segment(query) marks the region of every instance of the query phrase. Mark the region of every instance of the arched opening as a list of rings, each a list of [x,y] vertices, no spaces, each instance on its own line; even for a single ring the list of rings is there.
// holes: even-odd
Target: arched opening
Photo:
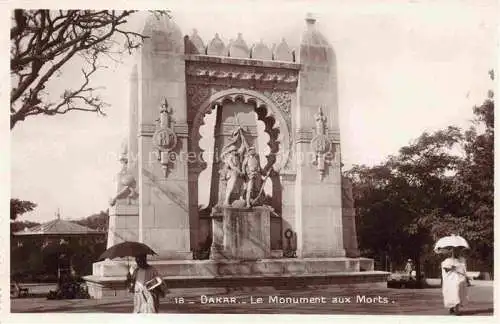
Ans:
[[[279,130],[273,129],[274,121],[273,117],[266,117],[267,112],[265,107],[256,108],[253,103],[246,103],[239,100],[234,101],[226,101],[221,105],[215,105],[203,118],[203,123],[199,129],[200,138],[198,144],[200,151],[199,155],[204,163],[205,167],[200,173],[198,179],[198,204],[200,210],[212,207],[218,203],[216,192],[218,190],[217,185],[212,182],[217,177],[221,167],[220,154],[222,143],[217,141],[217,137],[223,136],[221,128],[222,126],[220,120],[223,116],[222,111],[224,108],[238,111],[248,115],[247,121],[254,124],[255,128],[252,132],[255,138],[251,146],[255,146],[264,175],[273,166],[278,149],[277,141],[277,137]],[[270,174],[268,177],[264,178],[262,189],[262,195],[272,197],[273,195],[273,182],[274,174]],[[271,200],[267,203],[271,206]],[[274,202],[272,206],[277,207]]]
[[[266,204],[273,208],[275,215],[280,216],[282,209],[281,186],[279,172],[282,165],[277,167],[277,164],[283,163],[283,156],[287,154],[279,151],[284,149],[282,138],[288,139],[288,128],[283,135],[280,128],[288,126],[275,117],[276,112],[271,109],[269,104],[252,96],[236,94],[221,96],[218,100],[214,100],[204,109],[202,106],[192,124],[190,142],[192,148],[196,148],[202,161],[202,167],[198,171],[197,185],[198,208],[197,212],[200,217],[200,242],[206,241],[211,234],[210,214],[212,207],[221,204],[222,200],[221,194],[225,189],[224,181],[219,180],[223,166],[220,155],[223,148],[227,143],[231,133],[237,125],[241,124],[247,132],[249,145],[254,146],[258,154],[263,174],[263,181],[260,185],[262,197]],[[273,250],[282,248],[281,236],[282,226],[280,217],[273,217],[271,221],[271,246]]]
[[[213,162],[217,158],[215,152],[214,146],[215,142],[214,133],[217,112],[219,108],[216,105],[213,110],[211,110],[204,116],[202,124],[199,131],[200,135],[199,146],[201,150],[199,157],[206,163],[206,168],[200,172],[198,179],[198,207],[200,211],[209,207],[210,197],[210,185],[212,177]]]

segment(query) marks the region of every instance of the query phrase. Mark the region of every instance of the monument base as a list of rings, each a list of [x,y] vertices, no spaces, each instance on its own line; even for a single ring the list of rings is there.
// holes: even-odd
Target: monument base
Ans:
[[[380,271],[374,271],[373,259],[361,258],[347,258],[278,259],[265,259],[256,261],[220,260],[187,260],[165,261],[151,261],[150,264],[157,268],[169,288],[225,287],[230,288],[248,286],[272,286],[281,287],[295,284],[306,285],[348,285],[364,283],[386,283],[389,273]],[[96,299],[108,296],[117,296],[127,294],[125,282],[127,273],[126,266],[126,261],[105,261],[94,264],[93,275],[84,277],[89,289],[89,294]],[[118,263],[114,267],[109,264],[114,262]],[[119,268],[122,272],[119,276]]]
[[[211,248],[210,258],[214,260],[255,260],[271,258],[272,254],[270,240],[270,221],[272,208],[265,206],[261,206],[249,208],[222,207],[217,206],[212,209],[211,215],[212,219],[213,242]]]

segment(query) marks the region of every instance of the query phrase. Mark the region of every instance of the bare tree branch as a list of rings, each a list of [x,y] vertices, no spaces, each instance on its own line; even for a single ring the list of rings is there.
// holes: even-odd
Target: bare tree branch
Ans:
[[[11,32],[11,78],[12,82],[11,97],[11,130],[20,121],[28,117],[42,114],[49,115],[64,114],[70,111],[89,111],[104,115],[103,108],[108,106],[96,93],[98,88],[90,86],[91,78],[95,73],[106,67],[97,63],[100,57],[107,57],[118,63],[120,55],[133,50],[139,48],[147,37],[139,33],[128,30],[124,27],[128,17],[137,12],[133,10],[116,11],[112,10],[60,10],[56,11],[44,10],[15,10],[12,17],[13,25]],[[60,102],[48,102],[45,89],[52,78],[74,59],[75,55],[83,58],[90,68],[82,69],[83,79],[81,86],[74,90],[64,90]],[[153,11],[156,16],[169,15],[169,11]]]

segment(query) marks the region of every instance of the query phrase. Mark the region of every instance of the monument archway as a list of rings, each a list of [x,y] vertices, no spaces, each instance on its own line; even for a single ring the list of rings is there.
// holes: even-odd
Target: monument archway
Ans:
[[[218,91],[209,96],[195,109],[196,113],[193,119],[189,123],[189,148],[200,160],[204,152],[199,144],[203,135],[200,131],[207,114],[213,114],[217,106],[221,111],[215,117],[215,136],[229,136],[233,128],[238,126],[222,122],[225,109],[232,109],[231,105],[240,103],[251,107],[256,116],[256,119],[264,123],[264,132],[269,135],[269,140],[266,144],[269,149],[269,154],[265,156],[266,162],[263,166],[263,172],[267,174],[262,187],[268,182],[271,188],[270,192],[265,193],[266,203],[273,208],[273,213],[276,217],[271,218],[270,230],[271,238],[271,249],[278,250],[283,248],[282,230],[283,226],[281,217],[282,207],[282,188],[280,175],[285,169],[290,160],[291,142],[290,118],[287,120],[287,112],[291,111],[291,100],[284,101],[280,108],[277,103],[259,91],[241,88],[232,88]],[[190,214],[199,220],[198,244],[202,245],[212,237],[212,222],[210,214],[213,207],[222,202],[218,200],[218,193],[226,189],[225,184],[217,184],[217,177],[223,166],[219,158],[220,150],[223,141],[214,140],[214,160],[212,164],[212,175],[209,179],[211,183],[207,183],[210,194],[209,203],[205,209],[200,210],[199,195],[191,196],[191,204]],[[189,193],[199,192],[199,175],[208,168],[206,161],[199,161],[189,166],[190,182]],[[254,137],[253,145],[258,145],[257,131],[256,126],[243,118],[243,123],[247,122],[250,137]],[[261,153],[265,150],[261,147],[257,151]],[[241,112],[237,110],[230,113],[237,114]]]
[[[352,201],[352,191],[341,174],[336,65],[336,57],[332,46],[316,27],[314,18],[308,17],[298,48],[293,52],[284,40],[272,48],[261,41],[249,47],[241,35],[229,44],[224,44],[218,34],[206,45],[195,30],[191,36],[185,35],[171,17],[151,17],[146,22],[143,34],[147,35],[131,77],[131,99],[128,150],[120,160],[122,164],[117,191],[110,213],[108,244],[115,244],[124,239],[146,243],[157,253],[156,264],[161,274],[176,282],[211,277],[218,282],[249,275],[273,278],[281,276],[303,280],[319,275],[330,283],[336,280],[344,282],[385,282],[387,274],[374,271],[373,260],[359,257]],[[217,190],[210,188],[213,198],[206,210],[199,210],[198,178],[207,165],[200,157],[200,129],[206,117],[216,105],[217,111],[214,133],[214,153],[223,163],[213,166],[211,183],[216,183]],[[98,299],[124,282],[123,275],[128,270],[126,261],[108,261],[94,263],[93,275],[85,278],[91,295]],[[270,139],[270,161],[262,170],[255,153],[257,120],[262,120]],[[261,171],[273,181],[272,195],[280,202],[271,207],[264,201],[260,201],[259,181],[267,181]],[[250,105],[258,115],[249,118]]]
[[[244,103],[254,105],[255,110],[263,109],[267,112],[266,117],[270,117],[274,119],[274,124],[270,128],[279,130],[277,140],[279,144],[278,150],[280,154],[273,166],[275,171],[284,170],[289,161],[291,149],[291,116],[284,116],[283,111],[291,112],[291,100],[284,103],[280,109],[277,104],[263,94],[255,90],[243,89],[227,89],[216,92],[198,106],[197,112],[190,125],[190,147],[194,149],[199,149],[198,143],[201,138],[199,130],[203,123],[203,119],[206,115],[211,113],[215,106],[223,107],[225,101],[236,102],[240,100]],[[268,125],[265,126],[267,131]],[[287,117],[290,119],[288,122]]]

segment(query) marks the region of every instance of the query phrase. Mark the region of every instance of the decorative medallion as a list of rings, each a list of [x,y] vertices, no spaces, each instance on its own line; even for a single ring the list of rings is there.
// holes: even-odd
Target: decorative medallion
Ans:
[[[157,154],[158,160],[161,164],[164,171],[165,178],[167,176],[170,159],[170,154],[175,148],[177,144],[177,137],[173,129],[172,124],[172,117],[171,119],[172,109],[168,105],[168,101],[165,99],[164,103],[161,105],[160,112],[160,118],[158,119],[159,123],[157,129],[153,135],[153,144],[157,150]]]

